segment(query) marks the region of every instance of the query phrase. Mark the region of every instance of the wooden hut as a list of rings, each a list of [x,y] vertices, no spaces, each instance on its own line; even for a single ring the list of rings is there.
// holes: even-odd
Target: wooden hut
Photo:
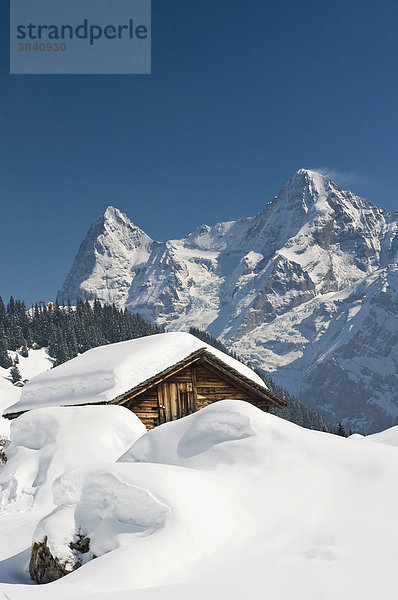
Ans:
[[[141,419],[148,429],[152,428],[160,424],[186,416],[214,402],[225,399],[244,400],[267,412],[271,406],[282,407],[286,405],[268,390],[265,386],[255,382],[215,356],[205,348],[190,354],[186,359],[172,365],[164,372],[155,374],[152,378],[114,399],[112,403],[122,405],[130,409]]]
[[[181,418],[219,400],[228,399],[244,400],[267,412],[271,406],[282,407],[286,404],[274,395],[252,369],[233,358],[186,333],[166,333],[96,348],[87,352],[73,360],[33,379],[25,387],[20,402],[9,408],[4,415],[11,419],[32,408],[58,405],[115,404],[123,406],[134,412],[149,430],[163,423]]]

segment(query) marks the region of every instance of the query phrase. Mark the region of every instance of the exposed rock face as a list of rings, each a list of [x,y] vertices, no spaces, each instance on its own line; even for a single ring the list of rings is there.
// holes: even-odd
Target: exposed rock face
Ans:
[[[31,556],[29,566],[29,572],[33,580],[40,584],[50,583],[72,572],[81,566],[81,555],[89,553],[90,545],[90,539],[81,534],[79,534],[74,541],[69,544],[70,549],[73,550],[74,562],[69,561],[62,561],[58,558],[53,556],[48,546],[48,539],[46,535],[41,542],[35,542],[32,547],[31,552]]]
[[[398,214],[389,214],[350,192],[343,191],[327,176],[301,169],[291,178],[278,195],[255,217],[209,226],[203,225],[184,238],[163,243],[154,242],[118,211],[110,208],[91,229],[81,248],[59,296],[74,301],[78,296],[116,302],[170,329],[188,329],[190,325],[205,329],[258,366],[268,371],[276,381],[331,419],[368,432],[394,424],[398,418],[398,348],[392,332],[398,328],[395,306],[398,291],[396,274],[398,262]]]

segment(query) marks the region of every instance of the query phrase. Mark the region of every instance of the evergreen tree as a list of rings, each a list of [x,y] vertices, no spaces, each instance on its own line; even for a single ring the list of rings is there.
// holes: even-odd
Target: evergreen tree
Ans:
[[[4,323],[6,318],[6,309],[2,298],[0,295],[0,324]]]
[[[347,434],[341,422],[339,422],[336,432],[336,434],[343,437],[347,437]]]
[[[10,373],[12,380],[12,381],[14,384],[22,379],[21,374],[18,367],[15,365],[10,369]]]
[[[6,369],[10,368],[13,364],[13,362],[7,350],[6,343],[5,345],[4,339],[0,339],[0,367],[2,367]]]
[[[9,314],[13,314],[15,311],[15,303],[13,298],[11,295],[9,302],[7,306],[7,313]]]

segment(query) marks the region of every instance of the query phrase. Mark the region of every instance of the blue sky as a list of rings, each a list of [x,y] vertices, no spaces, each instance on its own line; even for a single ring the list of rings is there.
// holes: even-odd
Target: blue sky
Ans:
[[[398,170],[398,38],[397,34],[398,6],[396,2],[309,1],[305,2],[250,0],[152,0],[152,75],[109,76],[43,76],[9,75],[8,34],[8,11],[2,2],[0,16],[0,155],[1,243],[0,294],[7,299],[10,294],[30,302],[40,299],[51,300],[61,285],[87,229],[109,204],[119,207],[153,238],[162,240],[182,236],[200,224],[239,218],[257,213],[275,195],[290,176],[301,167],[331,171],[336,182],[389,210],[398,210],[395,181]]]

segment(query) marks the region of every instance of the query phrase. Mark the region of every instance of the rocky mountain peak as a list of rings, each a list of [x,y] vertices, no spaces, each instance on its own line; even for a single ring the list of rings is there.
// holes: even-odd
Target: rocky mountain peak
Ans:
[[[114,302],[119,305],[124,303],[128,296],[128,291],[135,276],[138,266],[147,261],[151,252],[153,241],[147,234],[131,221],[127,215],[115,207],[109,206],[89,229],[87,234],[81,245],[63,286],[57,296],[58,300],[69,299],[74,302],[79,298],[89,299],[100,298],[109,302]]]
[[[280,203],[283,203],[290,207],[297,206],[307,212],[310,207],[317,203],[320,199],[324,199],[329,195],[333,188],[339,189],[329,177],[321,173],[304,169],[300,169],[291,177],[282,189],[277,197]]]
[[[112,231],[117,230],[121,231],[126,228],[132,232],[135,232],[149,240],[149,236],[138,226],[124,213],[117,208],[112,206],[108,206],[101,217],[99,218],[99,222],[101,222],[104,228],[104,231]]]
[[[114,220],[123,219],[128,219],[128,217],[117,208],[116,208],[112,206],[108,206],[104,212],[104,216],[103,214],[105,220],[111,220],[116,219]]]

